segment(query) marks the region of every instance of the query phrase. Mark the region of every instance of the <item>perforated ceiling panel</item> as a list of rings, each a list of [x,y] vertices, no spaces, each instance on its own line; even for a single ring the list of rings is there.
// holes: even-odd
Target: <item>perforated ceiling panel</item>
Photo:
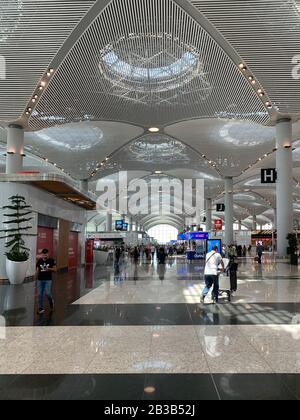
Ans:
[[[292,71],[295,66],[292,62],[293,57],[300,54],[300,0],[203,0],[199,1],[190,0],[193,5],[211,21],[242,57],[263,86],[276,107],[282,112],[300,113],[300,80],[295,80],[292,76]]]
[[[93,21],[76,43],[56,72],[30,118],[30,128],[36,130],[56,124],[85,120],[115,120],[136,123],[146,126],[153,125],[163,125],[170,122],[195,117],[223,117],[241,119],[248,119],[264,124],[269,123],[269,115],[263,103],[237,66],[203,28],[172,0],[112,0],[108,5]]]
[[[94,3],[94,1],[85,0],[80,1],[76,0],[44,0],[40,1],[32,0],[0,0],[0,121],[14,121],[23,113],[35,87],[47,69],[51,61],[78,23]]]

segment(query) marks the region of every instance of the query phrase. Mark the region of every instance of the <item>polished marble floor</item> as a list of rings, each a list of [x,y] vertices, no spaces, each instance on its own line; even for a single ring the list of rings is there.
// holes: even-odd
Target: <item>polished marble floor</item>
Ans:
[[[297,267],[290,267],[285,261],[275,262],[267,256],[262,267],[249,258],[239,261],[239,286],[231,304],[225,298],[217,305],[198,303],[203,283],[203,266],[201,262],[187,263],[182,259],[172,259],[164,266],[143,261],[137,266],[128,261],[109,267],[89,267],[57,275],[54,281],[55,313],[36,316],[36,290],[34,282],[18,286],[0,286],[0,399],[175,399],[296,399],[300,397],[300,274]]]

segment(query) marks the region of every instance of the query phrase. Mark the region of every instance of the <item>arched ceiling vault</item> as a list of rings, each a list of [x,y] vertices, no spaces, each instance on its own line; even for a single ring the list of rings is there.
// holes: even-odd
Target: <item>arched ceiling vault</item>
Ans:
[[[277,119],[287,116],[294,120],[294,196],[296,204],[300,197],[300,127],[299,80],[294,78],[293,59],[299,54],[300,34],[300,0],[150,0],[42,0],[14,0],[10,2],[3,0],[0,5],[0,61],[5,64],[5,78],[0,71],[0,124],[19,123],[26,129],[25,146],[27,155],[40,157],[39,164],[46,171],[60,167],[77,180],[114,177],[118,170],[127,170],[147,178],[159,171],[170,178],[206,178],[205,197],[222,200],[223,176],[235,177],[236,214],[263,214],[266,208],[274,206],[274,191],[259,185],[259,171],[267,165],[275,165],[274,154],[276,131],[274,126]],[[159,137],[149,136],[148,130],[151,126],[160,128]],[[6,143],[6,132],[0,127],[0,143]],[[242,193],[252,195],[253,201],[240,197]],[[34,163],[27,157],[26,166]],[[89,186],[96,187],[93,180]]]

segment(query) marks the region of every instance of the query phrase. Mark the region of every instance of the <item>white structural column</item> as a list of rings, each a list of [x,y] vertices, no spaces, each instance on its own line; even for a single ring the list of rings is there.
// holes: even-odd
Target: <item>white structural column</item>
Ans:
[[[292,122],[288,119],[282,119],[277,122],[277,154],[276,158],[277,176],[278,174],[276,191],[277,209],[277,246],[278,256],[282,257],[287,255],[288,242],[286,238],[288,234],[293,231],[293,201],[292,192],[293,174],[292,169],[293,169],[292,146]]]
[[[212,200],[213,199],[209,198],[207,199],[206,200],[206,231],[209,232],[212,230]]]
[[[82,191],[87,192],[89,191],[89,187],[88,180],[81,180],[80,183],[80,187]]]
[[[257,230],[257,219],[256,215],[253,215],[253,223],[252,230],[255,231]]]
[[[277,210],[275,207],[274,211],[274,215],[273,228],[275,231],[277,228]]]
[[[22,171],[23,167],[24,143],[24,131],[22,127],[17,125],[9,125],[7,132],[7,147],[6,170],[6,174],[14,174],[18,172]]]
[[[133,218],[131,217],[129,217],[129,231],[132,232],[133,230]]]
[[[112,214],[108,213],[106,215],[106,231],[108,232],[112,232]]]
[[[233,183],[233,178],[231,177],[226,177],[225,180],[225,244],[228,245],[233,244],[234,240],[233,235]]]

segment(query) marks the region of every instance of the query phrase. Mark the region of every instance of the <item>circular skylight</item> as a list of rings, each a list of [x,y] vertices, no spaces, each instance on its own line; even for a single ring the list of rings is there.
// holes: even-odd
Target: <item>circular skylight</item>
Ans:
[[[136,159],[140,161],[148,162],[155,161],[165,161],[167,162],[177,160],[181,160],[188,157],[183,153],[187,147],[183,143],[170,137],[163,135],[147,135],[135,141],[129,145],[130,152],[134,154]]]
[[[133,33],[126,37],[124,36],[114,43],[108,45],[100,52],[99,68],[102,75],[114,85],[125,90],[133,91],[144,94],[151,92],[152,94],[170,91],[185,86],[195,78],[205,78],[202,61],[199,52],[193,47],[181,42],[179,38],[166,33],[149,34],[137,34]],[[208,89],[208,84],[204,84],[203,89]]]

